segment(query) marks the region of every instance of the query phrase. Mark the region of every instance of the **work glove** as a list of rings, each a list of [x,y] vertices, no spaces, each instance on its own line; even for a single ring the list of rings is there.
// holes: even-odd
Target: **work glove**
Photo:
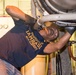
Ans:
[[[70,26],[71,27],[67,26],[69,27],[65,27],[65,30],[71,34],[72,35],[76,29],[75,25],[74,27]]]

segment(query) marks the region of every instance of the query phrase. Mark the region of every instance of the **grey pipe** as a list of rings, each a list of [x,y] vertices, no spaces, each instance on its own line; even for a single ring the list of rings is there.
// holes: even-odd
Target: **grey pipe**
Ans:
[[[47,15],[43,16],[38,19],[36,25],[35,23],[34,29],[38,29],[40,25],[41,26],[44,26],[44,22],[52,21],[50,22],[61,21],[72,20],[76,20],[76,13],[67,13],[63,14],[55,14]],[[76,26],[76,23],[75,24]]]

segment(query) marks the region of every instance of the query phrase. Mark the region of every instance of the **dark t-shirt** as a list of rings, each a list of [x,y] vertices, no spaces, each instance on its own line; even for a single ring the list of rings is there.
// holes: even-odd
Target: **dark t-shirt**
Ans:
[[[21,67],[28,63],[30,61],[38,54],[44,54],[43,51],[43,50],[47,44],[47,43],[44,42],[44,40],[38,32],[39,31],[33,30],[32,32],[31,28],[23,21],[21,20],[15,21],[14,19],[15,27],[13,28],[0,39],[0,58],[5,60],[9,62],[11,64],[16,67],[16,68]]]

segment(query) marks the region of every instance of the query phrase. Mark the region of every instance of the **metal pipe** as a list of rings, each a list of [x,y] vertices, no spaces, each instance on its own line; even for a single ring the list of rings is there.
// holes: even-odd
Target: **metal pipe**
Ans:
[[[34,18],[36,18],[36,7],[34,1],[35,0],[31,0],[31,13]]]

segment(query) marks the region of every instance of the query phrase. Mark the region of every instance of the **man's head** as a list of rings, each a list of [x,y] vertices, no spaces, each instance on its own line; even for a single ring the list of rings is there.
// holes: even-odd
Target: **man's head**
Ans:
[[[39,33],[41,34],[46,41],[52,41],[56,39],[58,37],[59,33],[58,27],[55,25],[51,25],[51,26],[44,28],[42,30],[41,29]]]

